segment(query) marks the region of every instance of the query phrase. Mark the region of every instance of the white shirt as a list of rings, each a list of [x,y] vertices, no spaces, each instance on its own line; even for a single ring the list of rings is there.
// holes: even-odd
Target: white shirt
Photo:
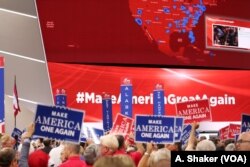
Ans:
[[[49,154],[50,158],[48,164],[49,167],[51,166],[56,167],[57,167],[62,163],[60,158],[62,150],[63,150],[64,146],[64,145],[61,144],[61,145],[52,149]]]

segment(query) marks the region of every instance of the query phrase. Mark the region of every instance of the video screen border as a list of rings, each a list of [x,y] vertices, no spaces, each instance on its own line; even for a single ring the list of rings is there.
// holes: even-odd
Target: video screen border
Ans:
[[[250,30],[250,22],[249,20],[245,20],[237,18],[230,18],[221,16],[213,15],[206,15],[205,18],[205,47],[208,49],[222,50],[227,51],[231,51],[246,52],[250,52],[250,48],[246,48],[234,46],[220,45],[214,44],[214,32],[213,27],[214,25],[218,25],[230,27],[237,27],[238,34],[239,36],[239,28],[249,28]],[[246,27],[241,26],[237,26],[228,24],[224,24],[213,22],[209,24],[209,19],[214,19],[220,21],[220,19],[222,23],[223,21],[227,22],[230,22],[230,20],[232,20],[231,22],[243,23],[249,23],[249,27],[245,26]],[[211,37],[211,41],[212,40],[211,44],[212,45],[208,44],[209,37]],[[209,28],[211,28],[211,36],[208,36]],[[238,46],[239,44],[239,39],[238,41]],[[208,26],[211,25],[211,27]]]

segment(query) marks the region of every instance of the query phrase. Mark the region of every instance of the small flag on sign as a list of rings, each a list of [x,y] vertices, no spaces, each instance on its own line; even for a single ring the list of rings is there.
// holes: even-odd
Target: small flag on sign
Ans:
[[[16,78],[15,76],[14,87],[13,98],[13,102],[14,116],[16,117],[19,111],[20,113],[21,111],[19,106],[18,95],[16,83]]]

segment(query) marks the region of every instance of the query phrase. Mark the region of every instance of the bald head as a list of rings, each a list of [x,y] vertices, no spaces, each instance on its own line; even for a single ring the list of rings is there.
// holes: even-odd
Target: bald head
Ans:
[[[65,155],[63,155],[67,158],[71,156],[79,155],[80,153],[80,145],[79,144],[71,143],[66,143],[64,148],[63,151]]]
[[[241,133],[237,141],[236,148],[237,151],[250,151],[250,131],[246,132]]]

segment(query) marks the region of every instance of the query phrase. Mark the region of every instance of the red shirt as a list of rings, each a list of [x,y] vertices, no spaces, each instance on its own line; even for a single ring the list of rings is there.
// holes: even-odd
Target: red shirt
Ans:
[[[134,162],[137,167],[139,163],[139,162],[142,157],[142,156],[141,152],[135,151],[134,152],[130,152],[127,154],[131,157]]]
[[[67,161],[61,164],[59,167],[87,167],[86,163],[80,159],[80,156],[72,156],[70,157],[69,157]]]

